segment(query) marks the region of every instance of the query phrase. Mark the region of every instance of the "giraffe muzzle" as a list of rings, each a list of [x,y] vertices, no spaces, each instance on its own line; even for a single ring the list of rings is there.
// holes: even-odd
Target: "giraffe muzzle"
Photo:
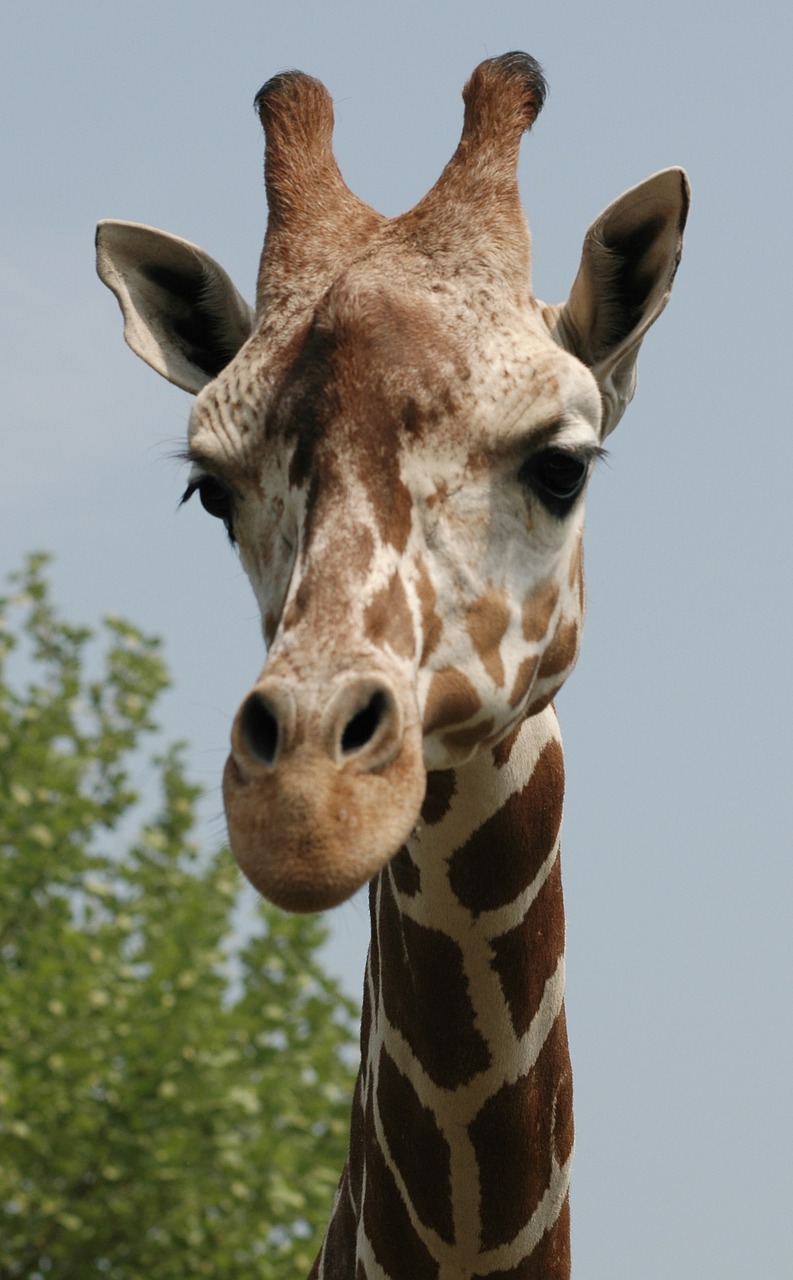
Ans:
[[[400,704],[390,683],[379,675],[353,678],[335,690],[327,705],[315,717],[317,742],[337,768],[351,767],[361,772],[384,768],[400,747],[404,726]],[[232,733],[232,751],[242,773],[248,775],[277,767],[280,760],[309,736],[313,728],[302,723],[301,708],[291,688],[282,682],[264,681],[252,690],[241,706]]]
[[[266,673],[241,704],[232,731],[232,747],[224,775],[224,797],[232,850],[241,869],[263,895],[289,910],[322,910],[343,901],[374,875],[399,849],[416,824],[426,784],[419,716],[413,692],[375,669],[333,681],[287,679]]]

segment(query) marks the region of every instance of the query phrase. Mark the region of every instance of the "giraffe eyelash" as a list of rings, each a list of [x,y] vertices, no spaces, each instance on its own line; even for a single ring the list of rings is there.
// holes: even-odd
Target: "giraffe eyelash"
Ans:
[[[206,473],[190,480],[180,500],[179,508],[188,502],[194,493],[198,493],[199,499],[204,510],[213,517],[222,520],[231,544],[237,545],[233,527],[235,508],[235,499],[228,487],[212,475]]]

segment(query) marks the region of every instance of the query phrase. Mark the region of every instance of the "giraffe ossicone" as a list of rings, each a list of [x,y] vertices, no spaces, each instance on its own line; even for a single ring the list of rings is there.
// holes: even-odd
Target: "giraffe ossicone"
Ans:
[[[350,1152],[314,1275],[341,1280],[561,1277],[569,1274],[568,1188],[572,1141],[571,1085],[564,1020],[564,926],[558,853],[564,766],[551,701],[575,663],[583,617],[582,536],[584,490],[600,448],[634,394],[638,346],[668,299],[681,251],[689,189],[682,169],[665,169],[620,197],[591,225],[568,302],[554,307],[535,300],[531,285],[531,244],[516,185],[519,141],[542,107],[546,84],[535,60],[517,52],[480,64],[466,86],[462,141],[434,187],[411,211],[387,220],[348,191],[332,155],[332,101],[320,82],[294,71],[269,80],[255,100],[265,133],[265,182],[269,215],[253,311],[218,265],[195,245],[139,224],[104,220],[96,233],[98,273],[120,300],[128,344],[154,369],[196,396],[189,424],[190,493],[226,525],[257,595],[268,652],[263,670],[237,713],[223,782],[232,853],[257,889],[287,910],[316,910],[337,904],[369,881],[373,931],[365,981],[361,1069],[353,1110]]]

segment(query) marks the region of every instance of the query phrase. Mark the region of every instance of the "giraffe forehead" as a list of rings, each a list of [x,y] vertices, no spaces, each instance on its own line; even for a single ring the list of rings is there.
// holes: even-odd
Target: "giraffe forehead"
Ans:
[[[324,466],[329,452],[344,456],[347,467],[359,461],[371,471],[403,449],[423,455],[505,442],[543,424],[578,414],[598,430],[599,393],[588,370],[551,340],[537,307],[493,306],[483,329],[480,300],[429,280],[395,285],[392,272],[371,274],[346,272],[316,305],[311,320],[276,345],[259,331],[197,399],[190,422],[190,445],[215,465],[273,465],[273,453],[290,453],[289,479],[292,486],[303,486],[316,466],[319,452]]]
[[[303,581],[302,596],[335,613],[339,604],[384,590],[395,559],[423,547],[447,596],[450,588],[470,602],[494,583],[522,584],[544,570],[542,555],[533,554],[516,565],[516,546],[524,544],[514,516],[491,492],[537,426],[568,420],[564,430],[581,433],[581,423],[568,410],[584,403],[584,427],[596,442],[599,398],[588,371],[551,340],[535,306],[492,308],[483,330],[478,309],[485,304],[465,289],[408,274],[405,282],[378,268],[375,272],[348,269],[318,302],[310,318],[287,338],[273,339],[263,324],[227,368],[198,397],[191,424],[191,451],[242,495],[235,529],[245,566],[254,581],[269,635],[275,631],[298,548],[297,579]],[[485,646],[484,666],[500,672],[498,645]],[[378,555],[356,556],[367,532]],[[330,594],[316,586],[326,577],[337,585]],[[461,589],[461,557],[471,580]],[[340,616],[337,626],[345,634],[352,619]]]

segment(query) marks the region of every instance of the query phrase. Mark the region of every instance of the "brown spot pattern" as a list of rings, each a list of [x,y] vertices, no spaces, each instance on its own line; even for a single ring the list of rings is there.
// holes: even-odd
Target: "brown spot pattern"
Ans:
[[[555,1223],[542,1237],[537,1246],[530,1255],[514,1268],[507,1271],[489,1272],[485,1275],[472,1276],[470,1280],[569,1280],[571,1270],[569,1200],[566,1198]]]
[[[522,609],[522,629],[525,640],[529,642],[537,642],[543,639],[547,632],[550,620],[559,598],[559,587],[554,581],[549,580],[528,594],[524,601]]]
[[[370,882],[369,891],[370,938],[367,960],[367,973],[371,976],[374,993],[379,992],[380,980],[380,944],[377,925],[377,894],[380,881],[385,878],[385,873],[381,872]],[[368,984],[364,985],[364,1004],[363,1015],[367,1018],[364,1036],[364,1023],[362,1019],[361,1038],[362,1052],[369,1036],[371,1011],[369,1007],[368,992]]]
[[[345,1173],[342,1177],[340,1197],[327,1229],[325,1251],[327,1259],[332,1260],[332,1275],[337,1276],[353,1276],[356,1265],[357,1221],[348,1190]],[[308,1279],[317,1274],[318,1258]]]
[[[424,433],[424,416],[415,398],[409,396],[403,405],[401,415],[402,425],[407,434],[420,440]]]
[[[538,679],[552,677],[565,671],[574,663],[578,650],[579,628],[576,620],[567,621],[561,620],[554,635],[543,655],[537,675]]]
[[[518,724],[511,732],[494,747],[493,752],[493,759],[496,767],[500,769],[506,766],[509,762],[513,750],[521,731],[522,725]]]
[[[510,707],[516,708],[527,694],[533,682],[539,659],[537,655],[523,659],[519,666],[510,695]]]
[[[381,1120],[388,1148],[404,1182],[409,1200],[422,1223],[438,1233],[443,1240],[452,1244],[454,1235],[451,1195],[451,1163],[448,1145],[439,1130],[431,1110],[423,1105],[407,1077],[401,1072],[387,1051],[383,1050],[379,1066],[378,1097]]]
[[[382,1002],[388,1020],[403,1035],[411,1050],[435,1084],[448,1089],[457,1088],[488,1067],[491,1052],[476,1027],[465,974],[461,948],[445,935],[402,916],[384,877],[378,922],[383,961],[381,973]]]
[[[500,646],[508,628],[511,616],[511,611],[503,591],[491,589],[467,608],[465,616],[465,626],[474,648],[488,674],[498,688],[502,688],[505,680],[504,664],[500,652]]]
[[[365,471],[361,477],[367,489],[382,539],[393,546],[400,555],[404,553],[412,527],[413,501],[409,490],[399,475],[399,456],[395,448],[393,452],[393,458],[382,476]]]
[[[467,750],[486,740],[493,731],[496,722],[492,717],[467,728],[446,732],[443,736],[444,745],[452,752],[456,751]]]
[[[363,1194],[363,1184],[365,1145],[362,1072],[358,1072],[352,1106],[348,1160],[346,1169],[351,1194],[355,1205],[360,1207]]]
[[[573,1095],[572,1072],[568,1063],[567,1069],[561,1070],[556,1096],[553,1137],[555,1159],[561,1167],[572,1155],[574,1142]],[[558,1035],[564,1037],[564,1053],[569,1057],[565,1014],[563,1009],[560,1015],[561,1027],[557,1019]]]
[[[554,974],[564,950],[564,914],[559,858],[520,924],[492,941],[492,967],[497,974],[506,1000],[515,1034],[520,1037],[527,1032],[542,1000],[546,983]]]
[[[265,429],[270,436],[282,435],[285,441],[294,446],[289,468],[289,483],[294,489],[305,484],[315,469],[315,456],[321,446],[329,424],[339,413],[340,405],[333,375],[338,346],[336,335],[315,321],[294,338],[285,354],[286,372],[273,398]]]
[[[474,914],[504,906],[530,885],[555,844],[561,823],[564,775],[562,753],[559,743],[553,740],[545,746],[525,787],[516,793],[455,852],[450,861],[449,876],[451,886],[460,903]]]
[[[526,717],[529,718],[539,713],[552,704],[554,698],[563,684],[563,680],[559,680],[551,689],[547,690],[541,695],[530,702],[526,710]]]
[[[532,1217],[551,1182],[554,1103],[560,1070],[570,1069],[564,1020],[560,1017],[556,1021],[531,1071],[513,1084],[505,1084],[483,1106],[468,1129],[480,1171],[481,1241],[484,1249],[495,1248],[510,1242]],[[505,1154],[509,1151],[508,1178],[505,1178]],[[514,1141],[518,1132],[521,1136],[520,1144]]]
[[[387,643],[398,656],[411,658],[415,651],[415,637],[413,620],[404,586],[400,575],[395,572],[389,581],[374,597],[365,611],[364,624],[366,635],[376,646],[382,648]]]
[[[420,869],[413,860],[408,850],[404,847],[391,859],[390,870],[396,889],[405,896],[413,897],[420,891],[421,883],[421,876]]]
[[[421,660],[423,666],[437,647],[442,635],[443,627],[442,621],[435,609],[437,595],[423,561],[417,560],[418,574],[416,588],[421,610],[423,641]]]
[[[456,776],[453,769],[433,771],[427,775],[427,787],[421,813],[421,819],[428,825],[433,825],[441,821],[449,811],[453,797],[456,793]]]
[[[575,587],[577,583],[580,584],[583,576],[583,539],[580,534],[575,548],[571,556],[568,573],[568,583],[571,589]]]
[[[479,695],[470,680],[461,672],[454,668],[445,668],[433,674],[430,685],[424,715],[424,732],[428,733],[447,726],[463,723],[478,712],[482,704]]]
[[[409,1277],[413,1280],[438,1280],[438,1266],[416,1234],[399,1190],[376,1140],[371,1098],[367,1110],[367,1143],[366,1156],[367,1176],[363,1215],[364,1227],[379,1265],[391,1277]]]

